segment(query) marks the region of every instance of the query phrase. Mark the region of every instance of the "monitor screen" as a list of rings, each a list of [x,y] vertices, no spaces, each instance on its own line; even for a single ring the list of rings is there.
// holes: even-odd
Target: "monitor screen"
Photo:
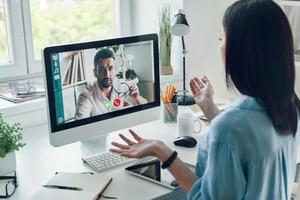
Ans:
[[[55,132],[123,115],[154,107],[159,105],[159,77],[158,63],[157,34],[151,34],[149,35],[137,36],[115,39],[89,42],[48,47],[44,49],[44,57],[49,109],[51,121],[51,132]]]

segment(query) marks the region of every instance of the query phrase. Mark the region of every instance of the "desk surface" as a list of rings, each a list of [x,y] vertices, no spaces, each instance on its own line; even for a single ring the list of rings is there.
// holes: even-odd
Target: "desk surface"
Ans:
[[[81,161],[82,152],[80,142],[55,148],[49,144],[47,124],[39,126],[24,130],[24,139],[27,145],[17,153],[17,169],[19,181],[19,186],[16,192],[10,199],[19,200],[29,199],[37,191],[41,185],[46,183],[57,171],[78,172],[93,171]],[[171,190],[138,178],[129,174],[124,170],[125,165],[117,168],[108,170],[101,173],[104,177],[113,177],[114,179],[112,183],[107,190],[106,194],[118,197],[118,199],[151,199],[167,195],[172,192]],[[196,162],[197,147],[190,149],[174,146],[173,141],[176,137],[176,123],[164,123],[159,120],[133,127],[133,129],[143,137],[150,139],[159,139],[163,141],[178,152],[181,159],[188,163],[195,164]],[[122,130],[108,134],[106,140],[105,149],[109,149],[111,141],[122,141],[118,136],[119,132],[129,135],[128,130]],[[207,127],[202,124],[202,129],[201,133],[204,133]],[[195,137],[200,138],[201,134]]]

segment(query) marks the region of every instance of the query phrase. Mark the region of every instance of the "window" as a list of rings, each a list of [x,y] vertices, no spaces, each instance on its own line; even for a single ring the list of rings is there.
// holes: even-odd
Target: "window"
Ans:
[[[1,54],[0,55],[0,79],[6,79],[10,77],[18,77],[24,75],[26,75],[27,71],[26,57],[24,36],[24,32],[22,23],[22,10],[20,5],[20,1],[0,0],[0,6],[1,4],[0,10],[1,14],[0,25],[1,26],[0,33]]]
[[[112,0],[30,0],[30,6],[32,35],[33,39],[34,55],[34,59],[40,59],[40,55],[41,50],[44,46],[57,44],[100,39],[111,37],[114,35],[113,31]]]
[[[4,0],[0,1],[0,63],[8,63],[9,61],[9,54],[6,29],[6,19],[4,7],[3,1]]]
[[[0,0],[0,79],[12,79],[15,77],[30,75],[40,75],[42,71],[41,56],[41,50],[46,46],[58,44],[103,39],[116,36],[116,19],[115,15],[121,11],[116,9],[115,3],[121,0],[17,0],[13,1],[7,0]]]

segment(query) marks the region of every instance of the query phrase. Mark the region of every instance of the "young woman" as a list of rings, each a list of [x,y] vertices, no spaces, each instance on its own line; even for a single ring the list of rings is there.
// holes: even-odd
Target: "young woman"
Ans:
[[[251,200],[258,199],[289,199],[291,193],[296,167],[297,147],[300,128],[299,116],[300,110],[300,102],[294,90],[295,76],[295,71],[293,49],[293,40],[290,27],[287,18],[279,6],[271,0],[240,0],[228,8],[223,19],[223,33],[221,37],[221,52],[226,71],[227,86],[236,88],[243,96],[228,109],[221,113],[213,101],[213,89],[207,77],[195,78],[190,81],[190,86],[197,104],[202,108],[206,116],[211,122],[210,131],[200,143],[195,174],[178,158],[174,152],[161,141],[140,138],[134,131],[129,130],[136,141],[131,140],[122,135],[119,136],[128,144],[111,143],[118,148],[110,150],[126,157],[139,158],[150,155],[156,156],[171,173],[182,187],[184,191],[188,192],[188,199],[247,199]]]

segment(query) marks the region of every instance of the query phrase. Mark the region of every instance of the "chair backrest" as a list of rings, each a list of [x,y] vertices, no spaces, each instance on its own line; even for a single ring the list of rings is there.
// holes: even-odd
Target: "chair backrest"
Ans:
[[[76,109],[79,95],[84,91],[87,85],[87,82],[85,81],[77,84],[71,85],[64,88],[63,89],[63,101],[65,102],[64,105],[64,114],[65,122],[73,121],[76,113]]]
[[[75,106],[77,106],[79,96],[86,88],[87,84],[86,80],[85,82],[81,82],[78,84],[74,86],[74,92],[75,102]]]
[[[76,103],[74,97],[74,88],[73,86],[71,87],[64,88],[62,92],[63,96],[63,102],[65,102],[63,108],[64,110],[64,114],[65,122],[68,122],[73,120],[75,115],[76,110],[74,108],[76,107]]]

